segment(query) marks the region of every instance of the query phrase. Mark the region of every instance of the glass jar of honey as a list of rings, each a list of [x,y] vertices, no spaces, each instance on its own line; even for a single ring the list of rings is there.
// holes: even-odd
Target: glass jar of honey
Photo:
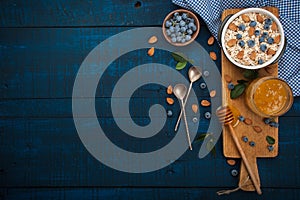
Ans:
[[[291,107],[293,103],[293,98],[292,91],[288,84],[284,81],[278,78],[270,76],[259,78],[251,82],[247,88],[246,93],[246,104],[252,111],[260,116],[265,117],[275,117],[280,116],[287,112]]]

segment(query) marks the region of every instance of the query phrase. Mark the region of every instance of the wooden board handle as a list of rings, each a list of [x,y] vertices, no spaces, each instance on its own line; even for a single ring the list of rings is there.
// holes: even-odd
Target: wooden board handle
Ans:
[[[256,190],[254,185],[250,177],[245,165],[243,161],[241,163],[240,169],[239,182],[239,186],[242,190],[247,191],[254,191]],[[252,167],[251,167],[255,177],[256,177],[257,182],[259,187],[260,187],[260,179],[258,170],[256,157],[254,157],[248,156],[248,161]]]

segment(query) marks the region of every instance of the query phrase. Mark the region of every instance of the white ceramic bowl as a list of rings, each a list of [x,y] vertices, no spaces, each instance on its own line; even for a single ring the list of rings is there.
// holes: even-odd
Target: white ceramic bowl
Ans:
[[[285,49],[285,39],[284,32],[282,26],[280,22],[276,16],[270,12],[264,9],[258,8],[246,8],[248,9],[244,9],[233,15],[227,20],[222,28],[221,33],[221,38],[220,38],[223,51],[227,58],[235,65],[242,68],[247,69],[257,69],[265,67],[277,61],[278,57],[282,55],[282,54]],[[260,65],[251,66],[247,65],[242,65],[244,64],[239,63],[232,58],[228,52],[225,45],[225,35],[229,25],[232,21],[241,15],[247,13],[260,13],[265,15],[271,18],[277,24],[278,30],[281,36],[281,39],[280,44],[276,53],[272,57],[272,58]]]

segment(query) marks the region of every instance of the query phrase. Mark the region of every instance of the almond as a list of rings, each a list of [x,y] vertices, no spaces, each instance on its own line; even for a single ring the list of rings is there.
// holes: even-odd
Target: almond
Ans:
[[[250,58],[251,60],[255,60],[256,58],[256,53],[257,52],[253,51],[250,53]]]
[[[261,23],[263,23],[264,20],[262,16],[258,14],[256,16],[257,21]]]
[[[237,30],[237,26],[233,23],[229,24],[229,27],[227,27],[231,30],[236,31]]]
[[[242,16],[242,20],[245,22],[249,22],[250,21],[250,17],[248,15],[244,14]]]
[[[158,40],[156,36],[153,36],[149,38],[148,42],[149,44],[153,44],[157,42],[157,40]]]
[[[258,126],[253,126],[253,130],[258,133],[262,132],[262,128]]]
[[[273,55],[277,52],[276,51],[270,48],[267,50],[267,54],[269,55]]]
[[[173,99],[168,97],[167,99],[166,97],[166,100],[169,105],[173,105],[174,104],[174,100]]]
[[[254,35],[254,31],[255,31],[254,27],[250,27],[248,31],[248,35],[250,36]]]
[[[273,74],[274,72],[274,68],[269,66],[268,66],[264,68],[267,73],[269,74]]]
[[[229,83],[233,80],[232,79],[227,73],[226,75],[225,73],[224,78],[227,83]]]
[[[167,94],[172,94],[173,90],[173,89],[171,85],[169,85],[167,89]]]
[[[155,52],[154,47],[153,47],[148,50],[148,54],[149,56],[153,56],[154,54],[154,50]]]
[[[281,37],[282,36],[278,35],[274,38],[274,42],[278,44],[280,42],[281,38]]]
[[[227,43],[228,46],[231,47],[235,45],[236,45],[236,39],[230,39]]]
[[[215,52],[210,52],[209,54],[212,60],[217,60],[217,56]]]
[[[202,100],[201,103],[202,106],[207,107],[211,105],[211,103],[207,100]]]
[[[243,59],[244,53],[243,49],[242,51],[240,51],[237,55],[238,60],[239,59]]]
[[[276,23],[274,22],[272,22],[271,29],[271,30],[276,31],[277,31],[277,27],[278,28]]]
[[[192,111],[195,113],[197,113],[198,109],[198,105],[194,104],[192,106]]]
[[[208,45],[213,45],[214,41],[214,37],[212,35],[208,40]]]
[[[245,118],[244,123],[248,125],[251,125],[252,124],[252,120],[248,118]]]
[[[233,166],[236,164],[236,161],[232,159],[228,159],[227,162],[228,165]]]
[[[216,90],[211,90],[210,93],[210,97],[215,97],[216,95]]]

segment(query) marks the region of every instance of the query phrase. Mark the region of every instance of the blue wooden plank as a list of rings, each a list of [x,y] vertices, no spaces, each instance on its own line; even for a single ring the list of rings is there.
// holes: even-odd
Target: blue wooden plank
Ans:
[[[196,157],[201,144],[194,144],[194,151],[188,151],[176,161],[163,169],[153,172],[141,174],[131,174],[120,172],[105,166],[92,157],[85,149],[76,132],[72,118],[41,119],[0,119],[0,126],[0,185],[13,187],[32,186],[75,186],[126,186],[181,187],[235,187],[238,180],[230,175],[230,170],[235,167],[228,166],[222,152],[221,142],[219,141],[216,147],[217,153],[216,158],[208,156],[203,159]],[[279,137],[279,156],[271,159],[258,159],[258,163],[262,187],[289,188],[300,188],[300,176],[299,172],[300,164],[299,156],[300,140],[299,132],[300,124],[294,124],[299,118],[282,117]],[[112,120],[107,119],[99,119],[102,126],[109,138],[122,148],[126,148],[133,152],[136,141],[122,133],[113,125]],[[172,139],[173,133],[168,131],[175,124],[168,123],[163,132],[156,137],[146,141],[142,145],[136,145],[137,150],[141,152],[151,149],[156,149],[159,145],[163,145]],[[201,121],[199,134],[207,125]]]
[[[23,200],[58,199],[56,200],[67,199],[77,200],[86,199],[101,200],[105,199],[118,200],[122,199],[135,200],[154,200],[158,199],[169,200],[179,199],[190,200],[197,200],[201,199],[210,200],[229,200],[236,199],[251,200],[255,199],[260,200],[280,200],[285,199],[292,200],[296,200],[300,198],[300,189],[274,188],[263,188],[263,195],[259,196],[254,192],[246,192],[238,191],[229,195],[218,196],[216,192],[224,188],[204,188],[199,187],[195,188],[17,188],[3,189],[0,198],[7,200],[17,200],[21,199]]]
[[[157,1],[145,0],[141,1],[123,0],[116,0],[112,1],[108,0],[94,1],[83,1],[61,0],[52,1],[50,0],[42,0],[44,1],[32,0],[25,1],[19,0],[6,0],[0,2],[0,27],[20,27],[57,26],[138,26],[161,25],[165,16],[171,11],[179,7],[171,3],[171,1]]]
[[[91,50],[96,47],[99,43],[113,35],[131,28],[71,28],[65,29],[49,28],[23,29],[5,28],[0,30],[0,58],[2,62],[0,64],[0,98],[64,98],[72,96],[73,83],[77,72],[82,62]],[[147,56],[147,49],[142,49],[128,53],[112,63],[99,85],[105,83],[102,94],[97,93],[96,96],[109,97],[113,87],[121,75],[133,67],[141,64],[155,62],[167,65],[175,68],[175,62],[168,51],[156,51],[155,56],[151,57]],[[208,51],[215,50],[219,56],[219,50],[216,43],[213,47],[206,44],[209,37],[209,31],[204,27],[202,27],[197,41]],[[186,75],[187,71],[185,68],[181,73]],[[217,65],[220,66],[220,59],[217,59]],[[134,40],[134,36],[130,39]]]

